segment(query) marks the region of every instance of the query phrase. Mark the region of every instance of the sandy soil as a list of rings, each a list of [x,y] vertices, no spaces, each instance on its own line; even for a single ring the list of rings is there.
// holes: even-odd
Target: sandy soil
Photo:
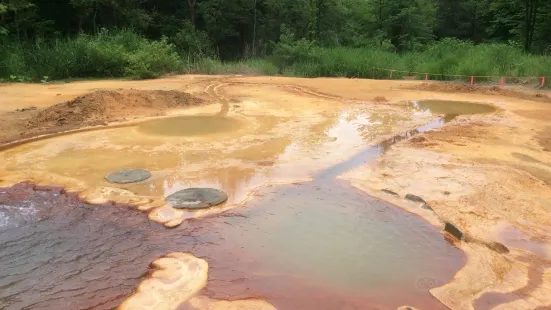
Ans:
[[[440,228],[444,222],[454,223],[465,235],[465,240],[457,243],[468,255],[468,263],[450,282],[430,292],[451,309],[545,309],[551,305],[551,218],[548,214],[551,210],[551,103],[548,94],[478,88],[467,89],[445,84],[423,84],[416,81],[378,81],[347,79],[300,79],[265,77],[218,77],[181,76],[151,81],[105,81],[39,85],[8,85],[0,88],[0,131],[11,140],[28,128],[29,121],[45,114],[44,108],[99,90],[133,89],[138,90],[179,90],[201,100],[222,103],[227,110],[248,110],[259,113],[258,102],[270,102],[261,109],[291,118],[294,114],[313,114],[311,125],[324,132],[323,122],[337,109],[345,105],[362,104],[372,109],[401,104],[406,100],[435,99],[489,103],[499,107],[499,111],[493,114],[458,118],[442,128],[398,144],[377,160],[341,177],[371,194],[418,214]],[[164,224],[181,223],[183,216],[166,213],[162,206],[146,205],[151,202],[113,188],[110,194],[142,206],[144,210],[153,209],[149,218],[163,217]],[[423,197],[435,212],[423,209],[418,204],[386,194],[382,189],[390,189],[404,196],[409,193]],[[102,203],[107,195],[91,188],[90,197]],[[418,124],[406,122],[386,134],[396,133]],[[146,106],[141,116],[157,116],[158,107],[150,109]],[[195,300],[194,304],[209,304],[216,308],[220,303],[208,300]],[[15,112],[15,109],[37,106],[37,111]],[[6,185],[10,174],[18,174],[12,170],[0,175]],[[53,179],[42,173],[38,180],[45,184]],[[120,121],[127,117],[125,113],[108,121]],[[507,246],[507,251],[494,246],[496,242]],[[297,126],[284,134],[301,131]]]

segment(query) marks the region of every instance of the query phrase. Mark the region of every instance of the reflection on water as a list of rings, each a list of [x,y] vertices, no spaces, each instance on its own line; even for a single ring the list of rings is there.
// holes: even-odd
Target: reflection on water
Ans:
[[[32,202],[28,201],[23,201],[17,206],[13,206],[5,205],[0,203],[0,229],[17,227],[23,225],[28,222],[32,221],[36,215],[37,210]]]

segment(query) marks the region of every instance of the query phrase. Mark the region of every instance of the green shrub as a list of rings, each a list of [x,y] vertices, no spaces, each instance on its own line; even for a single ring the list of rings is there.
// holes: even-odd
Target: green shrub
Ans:
[[[195,60],[213,57],[215,56],[214,48],[207,33],[196,29],[189,21],[186,21],[183,28],[170,38],[170,42],[173,44],[180,55],[191,56]]]
[[[28,77],[35,81],[41,81],[45,75],[52,79],[102,77],[121,77],[144,78],[157,77],[165,73],[181,70],[182,62],[172,46],[166,39],[158,41],[150,41],[128,30],[114,31],[101,30],[96,36],[80,35],[75,38],[44,42],[39,40],[31,44],[10,43],[2,53],[0,61],[0,77],[8,77],[12,75]]]
[[[315,45],[315,41],[311,41],[304,38],[297,40],[292,32],[286,26],[282,26],[282,33],[280,37],[280,41],[277,43],[271,42],[274,46],[272,61],[281,69],[286,66],[293,65],[294,63],[307,62],[313,60],[313,55],[312,55]]]
[[[499,76],[507,76],[507,82],[520,82],[538,85],[543,75],[547,77],[547,87],[551,87],[551,57],[526,54],[519,46],[508,44],[475,44],[454,39],[444,39],[412,52],[398,53],[377,41],[365,41],[365,47],[340,47],[324,48],[315,46],[315,42],[304,39],[298,39],[284,26],[279,43],[273,43],[273,55],[265,59],[251,59],[224,63],[214,56],[213,48],[206,35],[193,29],[192,25],[187,25],[170,39],[151,41],[129,30],[108,31],[103,29],[96,35],[80,35],[74,38],[49,41],[37,40],[33,43],[5,43],[0,50],[0,80],[25,82],[32,81],[36,82],[72,78],[128,77],[135,78],[154,78],[166,73],[179,72],[210,74],[284,75],[311,77],[345,77],[390,79],[389,69],[396,70],[392,75],[392,79],[411,78],[423,79],[426,73],[431,74],[429,79],[456,80],[462,79],[468,81],[471,75],[492,76],[491,78],[477,78],[476,81],[499,80]],[[418,73],[408,74],[401,71]]]
[[[129,77],[142,79],[149,78],[155,78],[167,73],[180,71],[183,65],[178,55],[173,49],[172,45],[168,43],[166,39],[162,39],[161,41],[152,41],[146,43],[134,53],[129,55],[128,61],[128,65],[125,69],[125,74]]]

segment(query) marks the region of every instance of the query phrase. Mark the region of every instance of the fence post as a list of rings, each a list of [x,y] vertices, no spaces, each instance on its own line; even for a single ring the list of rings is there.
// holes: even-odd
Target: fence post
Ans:
[[[473,85],[474,83],[474,76],[471,76],[470,83],[470,85]]]
[[[392,81],[393,72],[396,70],[390,70],[390,78]]]
[[[541,87],[542,89],[545,85],[545,76],[542,76],[541,79]]]
[[[427,72],[425,78],[424,82],[427,83],[428,83],[428,74]]]
[[[500,82],[500,88],[503,88],[504,86],[504,77],[501,77]]]

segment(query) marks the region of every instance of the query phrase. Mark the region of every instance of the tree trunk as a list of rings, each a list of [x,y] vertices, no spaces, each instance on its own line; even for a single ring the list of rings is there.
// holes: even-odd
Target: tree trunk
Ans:
[[[316,23],[316,36],[315,36],[318,41],[318,43],[321,42],[322,37],[321,36],[321,28],[322,12],[323,0],[318,0],[317,6]]]
[[[524,0],[525,10],[525,18],[524,41],[524,48],[526,51],[530,51],[532,45],[534,32],[537,19],[539,0]]]
[[[252,49],[252,53],[253,59],[256,55],[256,36],[257,18],[257,0],[254,0],[254,15],[253,30],[253,34]]]
[[[97,1],[95,1],[94,11],[93,20],[93,26],[94,34],[96,34],[98,33],[97,29],[97,25],[96,21],[98,8]]]
[[[14,10],[14,21],[16,28],[16,30],[18,41],[21,41],[20,34],[19,22],[17,12],[17,10]]]
[[[188,5],[190,17],[191,22],[194,27],[195,25],[195,8],[196,0],[188,0]]]
[[[377,24],[378,22],[378,27],[380,32],[379,37],[380,35],[380,41],[379,43],[381,48],[383,44],[383,38],[381,35],[381,34],[383,31],[383,22],[382,24],[383,16],[383,0],[379,0],[379,6],[378,19]]]

